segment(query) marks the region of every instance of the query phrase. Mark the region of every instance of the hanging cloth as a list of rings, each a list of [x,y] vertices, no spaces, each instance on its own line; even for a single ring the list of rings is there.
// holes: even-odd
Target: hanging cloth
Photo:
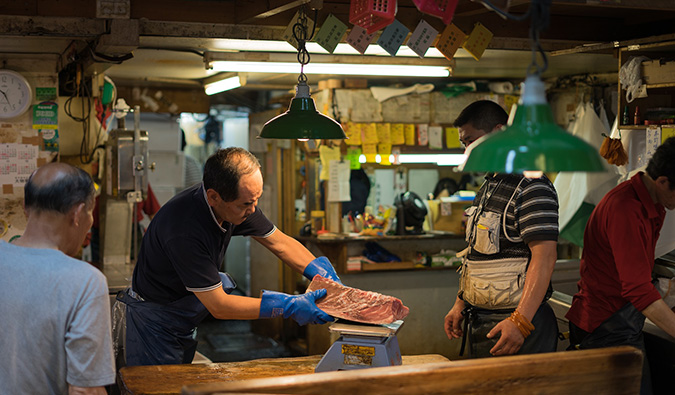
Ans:
[[[616,185],[619,177],[615,166],[608,166],[607,172],[562,172],[557,175],[554,183],[560,204],[559,209],[559,220],[560,236],[579,246],[583,246],[583,232],[587,221],[593,209],[606,193]],[[577,108],[574,122],[569,132],[587,142],[599,150],[603,141],[602,133],[608,136],[609,132],[594,110],[591,103],[580,103]]]

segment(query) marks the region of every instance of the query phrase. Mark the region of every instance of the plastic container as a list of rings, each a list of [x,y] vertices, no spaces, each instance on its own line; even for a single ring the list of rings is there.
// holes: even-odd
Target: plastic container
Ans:
[[[441,18],[446,25],[452,21],[457,4],[459,0],[412,0],[420,12],[435,16]]]
[[[315,210],[311,212],[311,231],[312,235],[317,235],[321,233],[325,233],[325,212],[322,210]]]
[[[369,35],[389,25],[394,22],[395,17],[397,10],[397,4],[396,0],[351,0],[349,16],[349,22],[353,24],[364,28]]]

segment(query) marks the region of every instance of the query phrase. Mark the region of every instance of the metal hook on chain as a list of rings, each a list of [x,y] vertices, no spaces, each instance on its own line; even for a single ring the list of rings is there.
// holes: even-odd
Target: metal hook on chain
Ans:
[[[307,17],[305,11],[305,5],[303,5],[300,10],[300,14],[298,18],[298,22],[293,26],[293,35],[298,47],[297,59],[301,66],[301,70],[298,79],[298,83],[302,83],[307,81],[307,77],[304,73],[304,66],[310,62],[310,55],[306,48],[307,34]]]

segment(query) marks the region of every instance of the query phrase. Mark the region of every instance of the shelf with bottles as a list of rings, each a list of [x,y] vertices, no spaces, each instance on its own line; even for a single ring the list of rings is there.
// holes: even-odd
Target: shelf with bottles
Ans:
[[[628,65],[631,58],[644,56],[649,59],[641,63],[639,71],[647,93],[647,97],[640,97],[640,92],[635,92],[633,101],[628,102],[626,87],[619,83],[619,98],[618,103],[619,127],[625,129],[644,129],[648,127],[645,123],[660,125],[673,125],[668,122],[675,122],[675,41],[664,42],[641,45],[635,45],[623,48],[619,52],[619,64],[620,68]],[[637,70],[626,69],[626,72],[637,72]],[[636,123],[636,109],[639,115]]]

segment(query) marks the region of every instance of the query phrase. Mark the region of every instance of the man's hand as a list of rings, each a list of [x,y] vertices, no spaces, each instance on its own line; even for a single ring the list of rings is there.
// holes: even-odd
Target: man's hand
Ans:
[[[325,288],[299,295],[290,295],[278,292],[270,291],[263,291],[260,309],[259,318],[272,318],[283,315],[284,318],[292,318],[300,325],[305,325],[309,323],[316,324],[322,324],[333,321],[335,319],[317,307],[315,301],[325,296],[327,292]]]
[[[331,262],[324,255],[311,261],[304,270],[303,275],[311,281],[315,275],[319,275],[323,277],[339,283],[341,284],[341,281],[336,272]]]
[[[454,305],[445,317],[445,326],[444,324],[445,331],[449,339],[460,338],[463,336],[462,323],[464,319],[462,312],[465,308],[464,301],[458,298],[457,298]]]
[[[500,335],[499,339],[495,345],[490,351],[491,354],[495,356],[516,354],[521,347],[525,339],[516,325],[512,321],[505,319],[497,324],[486,336],[491,339],[495,336]]]

